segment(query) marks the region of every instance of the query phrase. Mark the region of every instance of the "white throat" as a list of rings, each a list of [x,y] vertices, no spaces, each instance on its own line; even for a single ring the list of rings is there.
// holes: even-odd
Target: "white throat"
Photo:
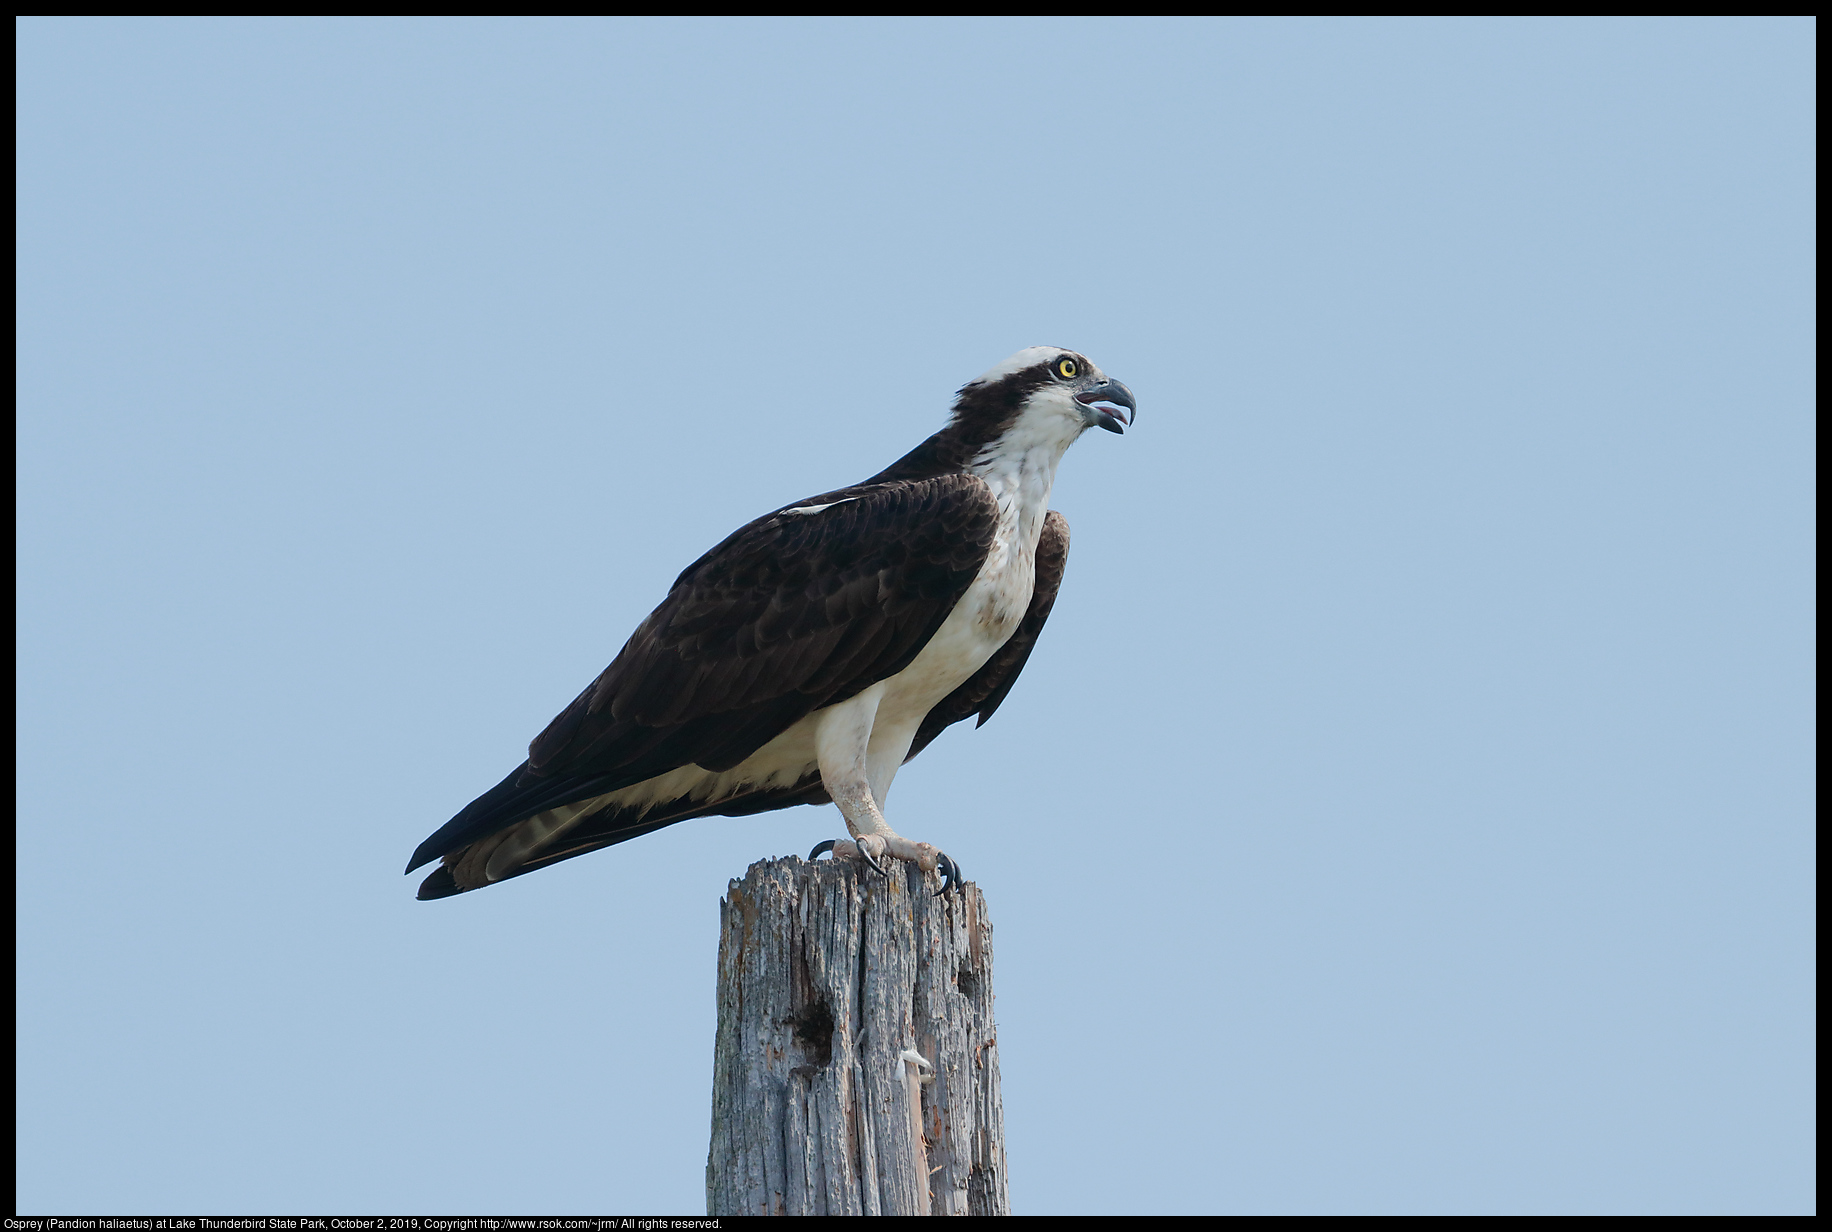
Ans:
[[[966,469],[988,483],[999,503],[1001,522],[1016,515],[1022,540],[1034,547],[1047,509],[1057,467],[1068,447],[1087,429],[1078,406],[1066,395],[1053,390],[1031,399],[1007,432],[983,448]]]

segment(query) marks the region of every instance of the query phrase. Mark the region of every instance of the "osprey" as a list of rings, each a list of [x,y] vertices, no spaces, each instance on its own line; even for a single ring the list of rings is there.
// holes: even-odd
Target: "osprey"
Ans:
[[[1090,426],[1121,434],[1137,413],[1132,393],[1077,352],[1032,346],[960,388],[947,426],[883,471],[861,483],[796,501],[743,526],[688,567],[603,673],[532,741],[527,760],[420,844],[406,871],[440,860],[417,892],[424,901],[474,890],[698,816],[752,814],[801,804],[836,803],[853,838],[815,848],[871,864],[894,857],[942,874],[942,892],[961,878],[957,865],[933,846],[899,836],[885,820],[882,806],[897,770],[950,725],[976,714],[981,725],[996,711],[1024,666],[1057,596],[1068,550],[1068,523],[1047,506],[1057,466],[1066,449]]]

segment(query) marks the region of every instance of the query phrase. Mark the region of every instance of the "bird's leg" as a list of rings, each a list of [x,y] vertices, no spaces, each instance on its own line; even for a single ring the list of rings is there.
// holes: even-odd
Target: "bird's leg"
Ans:
[[[843,815],[853,841],[824,844],[815,850],[831,849],[837,857],[856,853],[882,874],[881,860],[886,856],[914,863],[925,872],[942,870],[945,890],[960,879],[958,866],[931,844],[914,842],[897,834],[886,822],[870,781],[867,757],[872,726],[882,689],[877,686],[828,711],[815,737],[822,783]]]
[[[942,894],[963,880],[958,867],[953,860],[930,843],[912,841],[896,833],[885,820],[873,794],[862,776],[857,780],[838,779],[826,782],[830,794],[841,810],[853,839],[851,843],[840,841],[821,845],[833,851],[836,858],[856,853],[880,873],[885,873],[878,861],[887,856],[915,864],[925,872],[940,870],[943,878]]]

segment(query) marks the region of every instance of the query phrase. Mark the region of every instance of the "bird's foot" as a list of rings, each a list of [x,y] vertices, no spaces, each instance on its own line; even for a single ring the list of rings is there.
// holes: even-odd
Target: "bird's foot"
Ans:
[[[925,872],[940,871],[943,881],[938,897],[963,882],[958,864],[931,844],[914,842],[896,835],[868,834],[853,840],[827,840],[816,846],[810,854],[809,860],[817,859],[823,852],[832,852],[835,858],[861,858],[875,871],[888,879],[889,875],[879,862],[886,856],[915,864]]]
[[[845,859],[862,858],[872,869],[888,879],[888,874],[869,851],[865,850],[857,843],[847,840],[825,840],[814,847],[808,857],[809,861],[815,861],[824,853],[831,852],[835,859]]]

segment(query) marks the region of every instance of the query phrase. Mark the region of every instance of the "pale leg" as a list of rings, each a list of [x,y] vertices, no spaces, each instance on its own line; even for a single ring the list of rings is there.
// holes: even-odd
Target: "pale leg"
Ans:
[[[871,784],[868,756],[872,727],[883,692],[882,683],[825,712],[816,733],[817,758],[824,786],[843,816],[854,841],[823,844],[815,851],[832,850],[836,857],[860,854],[875,866],[886,855],[918,865],[924,872],[941,869],[948,881],[958,880],[958,871],[951,860],[931,844],[911,841],[897,834],[886,821]]]

